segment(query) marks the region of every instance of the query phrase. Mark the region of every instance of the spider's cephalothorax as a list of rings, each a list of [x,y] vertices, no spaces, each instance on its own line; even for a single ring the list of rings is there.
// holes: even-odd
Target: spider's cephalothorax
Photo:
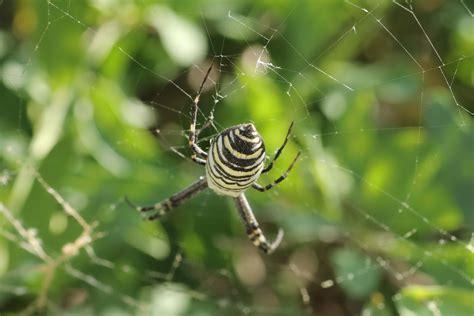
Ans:
[[[233,197],[237,208],[246,228],[247,235],[254,245],[266,253],[272,253],[278,246],[284,237],[281,229],[275,240],[271,243],[267,241],[257,221],[245,196],[244,191],[250,187],[262,192],[267,191],[286,178],[299,156],[299,152],[284,174],[268,185],[262,186],[255,183],[261,174],[270,171],[287,143],[293,124],[289,128],[285,140],[268,165],[264,167],[265,153],[265,147],[262,139],[252,123],[237,125],[227,129],[218,134],[211,142],[208,152],[204,151],[198,144],[197,137],[202,129],[196,131],[196,123],[198,111],[198,104],[202,89],[212,69],[210,67],[205,76],[198,93],[193,102],[192,115],[189,137],[189,146],[193,152],[191,159],[195,162],[205,166],[206,176],[201,177],[192,184],[183,190],[160,202],[150,206],[135,206],[127,200],[131,206],[146,215],[149,220],[157,219],[208,187],[218,194]]]
[[[206,174],[208,186],[218,194],[237,197],[257,180],[264,168],[265,152],[264,142],[256,130],[255,126],[251,123],[234,126],[225,130],[218,135],[211,143],[208,153],[208,158],[206,166]]]

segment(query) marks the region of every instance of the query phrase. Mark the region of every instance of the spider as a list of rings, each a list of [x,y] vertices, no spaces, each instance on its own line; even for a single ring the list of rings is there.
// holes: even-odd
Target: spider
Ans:
[[[211,188],[216,194],[232,197],[246,228],[246,233],[253,244],[267,254],[272,253],[279,245],[283,238],[283,230],[280,228],[274,242],[269,242],[261,230],[245,195],[244,191],[250,187],[262,192],[269,190],[286,178],[300,155],[300,151],[285,172],[273,182],[265,186],[258,185],[256,182],[260,175],[271,170],[287,143],[293,126],[293,121],[290,125],[283,143],[277,151],[269,164],[264,166],[266,156],[265,147],[263,140],[252,123],[246,123],[233,126],[219,133],[211,142],[208,152],[204,151],[198,144],[197,138],[200,132],[209,125],[209,120],[200,130],[196,130],[196,124],[199,102],[202,90],[212,68],[212,64],[205,75],[197,94],[192,103],[192,113],[189,136],[188,134],[189,145],[192,151],[191,159],[198,164],[205,166],[205,176],[201,176],[198,180],[181,191],[158,203],[148,206],[137,206],[125,199],[130,206],[146,216],[148,220],[156,220],[189,199],[195,196],[206,188]]]

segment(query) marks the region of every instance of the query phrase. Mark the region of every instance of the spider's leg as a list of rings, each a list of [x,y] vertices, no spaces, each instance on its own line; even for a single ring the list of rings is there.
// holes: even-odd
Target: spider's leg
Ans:
[[[191,157],[193,161],[201,165],[206,165],[207,161],[204,159],[197,157]]]
[[[196,125],[198,109],[199,102],[203,87],[209,76],[210,72],[212,68],[212,63],[207,71],[196,96],[193,101],[192,108],[192,117],[190,127],[190,131],[188,139],[190,148],[192,149],[193,153],[191,157],[194,161],[200,163],[198,160],[199,156],[207,157],[207,153],[198,145],[197,140],[197,136],[198,132],[196,130]]]
[[[294,124],[292,121],[288,129],[285,139],[283,143],[277,151],[276,151],[275,155],[271,161],[262,171],[262,173],[266,173],[271,170],[274,164],[278,158],[281,154],[287,143]]]
[[[199,193],[203,190],[208,187],[207,183],[207,179],[204,177],[200,177],[200,179],[189,186],[183,190],[160,202],[153,205],[147,206],[137,206],[132,203],[126,198],[125,199],[128,204],[133,208],[142,213],[145,214],[145,218],[149,220],[155,220],[164,215],[184,202],[189,199],[193,197]],[[147,214],[150,212],[152,214]]]
[[[276,238],[272,243],[268,242],[261,229],[244,194],[243,193],[234,199],[236,205],[238,209],[240,215],[245,224],[246,230],[248,237],[252,242],[256,246],[260,249],[267,254],[271,253],[278,247],[281,242],[283,238],[283,230],[280,229]]]
[[[212,111],[210,115],[206,120],[205,122],[196,132],[196,137],[198,137],[201,133],[203,131],[209,127],[211,126],[215,128],[214,123],[214,117]]]
[[[291,170],[299,157],[301,153],[302,152],[298,152],[296,156],[293,161],[288,168],[281,176],[271,183],[265,186],[262,186],[256,183],[253,183],[252,186],[255,189],[261,192],[265,192],[265,191],[269,190],[282,181],[287,178],[288,175]]]

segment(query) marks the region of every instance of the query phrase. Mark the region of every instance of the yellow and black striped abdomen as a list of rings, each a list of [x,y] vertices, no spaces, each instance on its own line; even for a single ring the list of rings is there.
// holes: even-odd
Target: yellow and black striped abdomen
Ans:
[[[253,184],[259,177],[264,165],[265,155],[265,147],[262,139],[256,130],[253,124],[249,123],[235,126],[225,130],[221,133],[213,140],[209,149],[206,167],[206,175],[208,182],[208,186],[218,194],[236,197]]]

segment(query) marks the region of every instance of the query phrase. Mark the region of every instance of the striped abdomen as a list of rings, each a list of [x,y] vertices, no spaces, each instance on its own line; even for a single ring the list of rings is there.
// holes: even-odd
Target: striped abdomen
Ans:
[[[253,184],[259,177],[264,165],[265,155],[265,147],[262,139],[256,130],[254,125],[250,123],[235,126],[225,130],[221,133],[213,140],[209,149],[208,158],[206,166],[206,174],[208,182],[208,186],[218,194],[236,197]]]

